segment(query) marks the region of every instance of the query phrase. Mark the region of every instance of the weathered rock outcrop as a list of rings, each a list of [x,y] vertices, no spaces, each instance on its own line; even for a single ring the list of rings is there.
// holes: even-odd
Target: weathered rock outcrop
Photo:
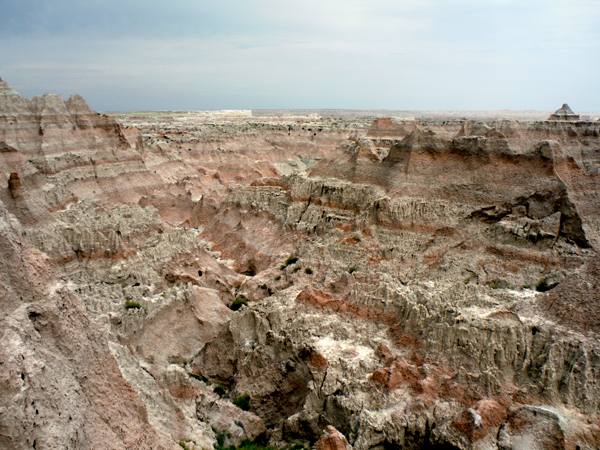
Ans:
[[[158,433],[149,425],[145,407],[138,395],[123,377],[115,360],[109,351],[106,339],[99,327],[90,320],[78,300],[54,275],[51,262],[46,255],[32,248],[23,235],[23,228],[0,202],[0,245],[3,261],[1,269],[0,368],[2,383],[0,399],[0,446],[13,449],[46,448],[83,448],[130,449],[174,449],[173,441]]]

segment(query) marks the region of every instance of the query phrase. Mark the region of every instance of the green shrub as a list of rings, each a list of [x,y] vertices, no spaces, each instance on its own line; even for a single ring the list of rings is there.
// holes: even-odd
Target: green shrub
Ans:
[[[280,266],[280,268],[281,270],[285,270],[289,265],[294,264],[299,260],[299,258],[295,256],[291,256],[287,258],[284,264]]]
[[[353,239],[358,243],[362,242],[361,241],[361,237],[357,235],[353,236]]]
[[[299,265],[295,266],[293,269],[293,273],[295,273],[299,271],[300,269],[301,271],[301,266]]]
[[[305,270],[305,273],[310,275],[313,274],[313,270],[309,267],[308,266]]]
[[[287,266],[292,265],[290,264],[295,264],[299,259],[299,258],[295,256],[291,256],[286,259],[285,264]]]
[[[353,266],[354,267],[350,267],[348,270],[349,273],[351,274],[357,271],[357,268]]]
[[[281,275],[277,275],[279,276],[276,276],[274,280],[277,281],[279,281],[281,279]]]
[[[228,391],[226,387],[220,384],[218,384],[213,388],[213,392],[220,397],[223,398],[228,396]]]
[[[245,393],[244,394],[240,396],[233,399],[233,404],[239,408],[245,411],[249,411],[250,407],[249,403],[250,399],[250,398],[249,394]]]
[[[496,283],[494,283],[490,285],[491,289],[498,289],[501,287]]]
[[[214,447],[217,449],[223,449],[223,447],[225,440],[225,434],[223,433],[218,432],[213,426],[212,429],[215,434],[215,436],[217,443],[218,444]]]
[[[124,305],[124,307],[126,310],[135,309],[142,309],[142,305],[139,302],[127,300]]]
[[[238,297],[230,304],[229,308],[234,311],[238,310],[243,306],[248,304],[248,301],[243,297]]]

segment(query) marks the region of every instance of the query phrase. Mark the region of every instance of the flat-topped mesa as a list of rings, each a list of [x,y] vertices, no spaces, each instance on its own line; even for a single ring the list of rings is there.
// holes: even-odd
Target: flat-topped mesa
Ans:
[[[575,114],[565,102],[562,107],[554,112],[547,120],[552,121],[580,121],[580,116]]]

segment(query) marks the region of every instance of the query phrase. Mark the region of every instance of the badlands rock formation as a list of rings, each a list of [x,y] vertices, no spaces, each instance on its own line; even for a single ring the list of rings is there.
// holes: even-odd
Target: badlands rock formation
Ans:
[[[600,259],[600,142],[598,122],[497,120],[486,123],[452,119],[404,121],[305,116],[222,117],[185,115],[129,116],[120,121],[91,111],[80,97],[40,96],[28,101],[0,80],[0,247],[2,252],[0,354],[0,447],[20,449],[72,449],[221,448],[251,440],[277,447],[315,446],[320,449],[511,449],[532,448],[589,449],[600,447]]]

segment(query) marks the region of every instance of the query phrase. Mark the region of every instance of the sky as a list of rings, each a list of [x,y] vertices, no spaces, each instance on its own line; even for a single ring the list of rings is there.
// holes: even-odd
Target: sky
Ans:
[[[557,110],[566,101],[574,111],[600,111],[600,0],[194,0],[0,0],[0,77],[27,98],[48,92],[61,94],[64,98],[80,93],[92,108],[98,111],[216,109],[323,109],[470,110]]]

